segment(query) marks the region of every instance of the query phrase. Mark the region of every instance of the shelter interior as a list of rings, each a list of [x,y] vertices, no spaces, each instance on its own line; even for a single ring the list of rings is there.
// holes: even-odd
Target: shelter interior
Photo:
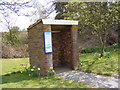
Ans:
[[[52,36],[53,50],[53,54],[52,52],[53,56],[53,65],[54,67],[65,66],[72,67],[71,63],[72,61],[72,44],[71,29],[71,25],[51,25]]]

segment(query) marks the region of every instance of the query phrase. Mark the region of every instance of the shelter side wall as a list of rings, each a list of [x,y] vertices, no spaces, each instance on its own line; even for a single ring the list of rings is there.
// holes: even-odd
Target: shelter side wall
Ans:
[[[45,75],[47,75],[49,70],[50,70],[50,67],[53,67],[53,62],[52,57],[53,59],[52,53],[44,53],[45,57],[45,58],[42,62],[44,69],[44,71],[43,71]],[[43,31],[51,31],[51,25],[43,25]]]
[[[29,44],[28,42],[29,48],[30,62],[31,65],[34,66],[42,68],[41,69],[41,73],[40,71],[41,75],[45,76],[43,75],[47,75],[47,70],[46,72],[47,68],[47,64],[46,66],[47,62],[46,59],[47,57],[45,53],[44,52],[44,44],[43,29],[43,25],[44,24],[40,23],[36,25],[33,26],[35,27],[32,27],[32,28],[28,30]]]
[[[77,45],[78,38],[77,40],[78,36],[78,26],[74,25],[71,27],[71,31],[72,43],[72,61],[71,62],[73,70],[74,69],[78,66],[79,58],[79,50],[78,52],[79,48],[78,50],[78,43]]]

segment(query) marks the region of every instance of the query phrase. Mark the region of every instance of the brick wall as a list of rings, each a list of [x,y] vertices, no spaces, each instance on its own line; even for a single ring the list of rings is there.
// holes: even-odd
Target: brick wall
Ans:
[[[47,75],[47,70],[49,70],[50,66],[48,58],[49,60],[50,56],[49,58],[50,54],[45,54],[44,51],[44,44],[43,31],[49,31],[51,30],[49,25],[43,25],[43,24],[39,22],[39,24],[38,22],[35,26],[34,24],[31,28],[28,28],[28,34],[29,44],[28,42],[29,48],[30,63],[32,66],[36,66],[37,68],[40,67],[41,69],[41,74],[44,75],[42,76]]]

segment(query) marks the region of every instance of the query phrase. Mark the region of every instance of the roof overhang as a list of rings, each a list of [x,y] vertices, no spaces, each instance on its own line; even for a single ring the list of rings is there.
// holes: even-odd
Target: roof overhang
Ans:
[[[60,20],[48,19],[42,19],[42,23],[48,25],[78,25],[78,21],[70,20]]]

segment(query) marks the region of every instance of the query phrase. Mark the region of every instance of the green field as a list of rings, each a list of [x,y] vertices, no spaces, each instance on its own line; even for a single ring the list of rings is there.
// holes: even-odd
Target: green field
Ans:
[[[20,70],[20,64],[27,64],[29,63],[29,59],[27,58],[24,58],[20,59],[2,59],[2,87],[5,88],[97,88],[94,86],[82,83],[74,82],[75,81],[66,80],[62,78],[56,76],[46,77],[39,77],[41,78],[36,77],[28,76],[28,74],[24,73],[16,72]]]

